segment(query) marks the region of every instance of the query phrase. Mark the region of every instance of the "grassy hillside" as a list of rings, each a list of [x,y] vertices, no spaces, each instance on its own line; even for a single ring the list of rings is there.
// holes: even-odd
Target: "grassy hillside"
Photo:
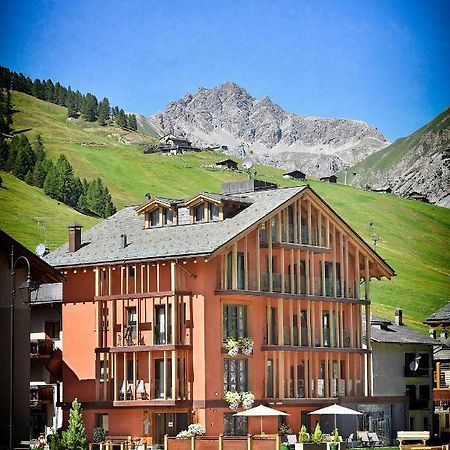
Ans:
[[[68,240],[67,224],[76,222],[89,229],[100,220],[83,215],[61,203],[46,196],[41,189],[28,185],[10,174],[0,171],[0,175],[3,181],[0,190],[0,228],[30,249],[34,251],[37,244],[42,243],[46,240],[49,248],[53,249]],[[43,217],[47,218],[47,228],[45,232]]]
[[[407,137],[398,139],[392,144],[374,153],[352,167],[348,169],[348,176],[347,181],[350,185],[354,177],[352,173],[356,173],[359,180],[364,180],[364,184],[371,185],[372,182],[377,181],[380,173],[384,173],[388,171],[404,157],[408,153],[412,151],[417,151],[417,157],[425,155],[431,150],[427,144],[423,142],[428,133],[437,133],[438,131],[450,128],[450,108],[448,108],[431,121]],[[424,143],[420,151],[416,150],[421,143]],[[343,180],[345,174],[341,173],[338,178]]]
[[[368,224],[372,221],[375,232],[381,237],[376,249],[399,274],[391,281],[373,282],[372,295],[375,313],[392,318],[394,307],[402,307],[407,323],[422,329],[421,320],[432,312],[447,303],[449,295],[450,254],[445,249],[450,239],[450,210],[395,197],[362,191],[348,186],[325,184],[309,179],[310,184],[369,244],[372,232]],[[41,133],[49,153],[56,158],[61,152],[66,154],[74,168],[77,176],[89,178],[101,176],[109,188],[118,207],[131,203],[141,203],[145,193],[176,198],[181,198],[200,190],[218,192],[223,181],[242,179],[244,175],[216,169],[210,166],[224,156],[213,152],[203,152],[176,156],[146,155],[136,146],[123,144],[118,140],[128,137],[113,127],[102,128],[80,121],[66,122],[65,109],[16,92],[13,97],[16,107],[21,110],[14,116],[15,129],[33,128],[28,134]],[[58,245],[66,240],[66,224],[74,220],[68,215],[77,213],[43,196],[39,190],[15,180],[17,187],[0,193],[0,226],[32,249],[43,237],[33,218],[36,205],[40,216],[48,214],[56,219],[48,224],[54,229],[53,242]],[[282,179],[280,170],[270,167],[258,167],[258,177],[285,186],[294,185],[295,181]],[[88,226],[96,221],[88,218],[85,223],[79,214],[76,220]],[[14,179],[3,174],[6,185],[14,183]],[[6,229],[3,224],[10,224]]]

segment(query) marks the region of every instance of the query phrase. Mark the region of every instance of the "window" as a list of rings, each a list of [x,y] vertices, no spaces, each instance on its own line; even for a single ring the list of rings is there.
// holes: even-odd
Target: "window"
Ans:
[[[293,243],[294,241],[294,210],[293,206],[289,206],[288,209],[288,242]]]
[[[106,433],[107,435],[109,431],[109,419],[108,414],[95,414],[95,427],[99,427],[104,429]]]
[[[219,220],[219,211],[218,206],[214,203],[210,203],[208,204],[209,212],[209,220],[212,221]]]
[[[226,358],[224,361],[224,392],[229,391],[248,391],[248,363],[247,359],[239,359]]]
[[[277,311],[276,307],[270,307],[268,310],[266,307],[267,327],[267,341],[268,345],[277,345],[278,341],[277,328]]]
[[[156,345],[162,345],[170,343],[171,331],[171,305],[168,305],[167,310],[167,318],[166,315],[166,305],[156,305],[155,308],[155,341]]]
[[[160,398],[171,397],[172,393],[171,376],[171,369],[172,365],[171,363],[171,359],[167,359],[166,364],[167,371],[164,370],[164,359],[155,359],[155,394],[157,398]],[[164,375],[166,380],[166,387],[167,391],[165,396],[164,389]]]
[[[244,257],[244,253],[238,251],[237,256],[237,284],[236,289],[241,289],[242,291],[245,287],[245,280]],[[232,281],[233,275],[233,256],[231,251],[227,255],[227,289],[233,289]]]
[[[266,373],[267,381],[267,397],[270,398],[274,396],[274,374],[273,359],[268,359],[267,362],[267,369]]]
[[[129,359],[128,361],[127,359],[127,381],[129,382],[133,382],[134,378],[134,369],[133,360]]]
[[[323,332],[323,341],[322,346],[327,347],[331,346],[330,345],[330,316],[328,311],[324,311],[322,312]]]
[[[137,320],[137,314],[136,307],[128,307],[127,309],[126,307],[127,317],[127,325],[125,329],[124,336],[124,340],[126,344],[130,345],[132,344],[132,340],[136,338]]]
[[[333,266],[331,262],[325,262],[325,292],[322,294],[329,297],[333,296],[333,283],[332,268]]]
[[[135,266],[128,266],[128,275],[130,278],[134,278],[135,276]]]
[[[223,307],[223,337],[224,341],[229,337],[235,338],[246,337],[248,336],[247,329],[247,306],[243,305],[232,305],[224,304]]]
[[[304,346],[308,346],[308,323],[307,325],[308,319],[308,314],[307,310],[301,310],[301,345]]]
[[[305,260],[300,260],[300,294],[306,294],[306,264]]]
[[[200,222],[204,221],[204,204],[200,204],[194,208],[194,222]]]
[[[99,380],[101,383],[105,381],[105,378],[107,374],[107,361],[103,360],[100,360],[99,370],[100,374],[100,378]]]
[[[48,338],[53,339],[59,339],[60,329],[60,321],[46,321],[45,324],[45,333]]]
[[[156,209],[150,213],[150,226],[153,227],[159,226],[159,208]]]
[[[243,416],[236,416],[232,413],[224,413],[224,436],[246,436],[248,432],[248,424],[247,417]]]

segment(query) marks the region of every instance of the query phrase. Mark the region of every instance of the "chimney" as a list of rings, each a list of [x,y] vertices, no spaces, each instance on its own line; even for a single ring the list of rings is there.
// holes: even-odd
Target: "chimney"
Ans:
[[[122,234],[121,237],[121,244],[122,248],[126,248],[127,246],[127,236],[126,234]]]
[[[81,231],[82,225],[74,223],[68,226],[69,232],[69,252],[72,252],[71,253],[75,252],[81,248]]]
[[[146,203],[150,201],[151,199],[152,198],[150,193],[146,193],[145,196],[145,201]]]
[[[448,338],[447,330],[446,328],[442,328],[441,332],[440,333],[440,339],[444,339],[444,340]]]
[[[402,309],[400,308],[396,308],[395,311],[394,321],[396,325],[403,325],[402,314]]]
[[[432,328],[430,328],[429,331],[429,337],[435,339],[436,339],[436,330]]]

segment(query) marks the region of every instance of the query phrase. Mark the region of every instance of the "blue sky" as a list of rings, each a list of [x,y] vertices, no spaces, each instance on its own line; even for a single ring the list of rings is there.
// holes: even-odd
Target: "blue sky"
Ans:
[[[74,1],[4,0],[0,20],[0,64],[35,78],[48,78],[84,92],[92,92],[98,97],[108,96],[112,104],[147,115],[165,109],[167,103],[201,87],[213,87],[228,80],[236,81],[256,97],[268,96],[286,110],[303,115],[342,117],[364,120],[377,127],[391,140],[408,134],[432,119],[450,103],[450,27],[446,26],[450,17],[450,2],[445,0],[372,0],[267,0],[200,1],[142,0]]]

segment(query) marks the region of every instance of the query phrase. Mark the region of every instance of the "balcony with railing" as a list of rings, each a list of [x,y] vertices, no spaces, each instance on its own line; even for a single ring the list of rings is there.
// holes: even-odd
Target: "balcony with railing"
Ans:
[[[30,405],[33,406],[41,404],[53,402],[53,390],[54,392],[53,386],[31,386],[30,389]]]
[[[54,344],[53,340],[49,339],[36,339],[30,341],[30,358],[49,358],[54,350]]]
[[[436,362],[436,369],[434,375],[434,390],[448,390],[448,398],[450,399],[450,362]]]

